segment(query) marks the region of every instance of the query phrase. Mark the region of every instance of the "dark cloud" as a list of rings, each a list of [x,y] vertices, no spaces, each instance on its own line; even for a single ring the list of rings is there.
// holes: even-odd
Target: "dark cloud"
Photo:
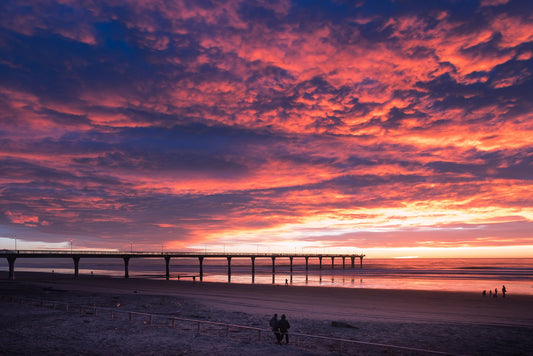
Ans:
[[[152,83],[156,74],[140,49],[124,41],[103,41],[102,45],[89,45],[53,34],[41,33],[31,36],[24,35],[7,31],[2,31],[2,36],[4,40],[2,60],[8,63],[17,62],[17,68],[12,68],[6,65],[0,65],[0,85],[33,94],[44,100],[49,100],[62,102],[69,101],[78,101],[80,96],[85,92],[101,92],[106,93],[121,92],[125,94],[138,92],[139,87],[137,83],[146,81]],[[105,28],[122,27],[122,25],[106,24]],[[102,30],[105,36],[107,30]]]
[[[533,165],[532,159],[529,154],[524,152],[520,153],[505,152],[495,152],[479,154],[478,158],[483,160],[482,163],[474,164],[459,163],[455,162],[437,161],[432,162],[426,165],[439,173],[466,174],[472,177],[476,177],[482,180],[494,178],[508,179],[531,180],[533,176],[531,173]]]

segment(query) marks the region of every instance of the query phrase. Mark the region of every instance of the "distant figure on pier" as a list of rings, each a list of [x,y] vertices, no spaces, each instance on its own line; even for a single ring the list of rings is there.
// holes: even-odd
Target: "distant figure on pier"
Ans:
[[[507,292],[505,285],[503,285],[502,288],[502,295],[504,299],[506,295],[506,290]]]
[[[278,344],[281,344],[281,337],[279,326],[279,322],[277,318],[277,314],[274,314],[269,323],[270,327],[271,327],[275,337]]]
[[[288,345],[289,341],[289,337],[288,330],[290,327],[290,325],[284,314],[281,315],[281,320],[279,320],[278,325],[280,333],[281,333],[280,342],[280,344],[282,340],[285,335],[286,342]]]
[[[288,279],[285,279],[285,285],[288,285]]]

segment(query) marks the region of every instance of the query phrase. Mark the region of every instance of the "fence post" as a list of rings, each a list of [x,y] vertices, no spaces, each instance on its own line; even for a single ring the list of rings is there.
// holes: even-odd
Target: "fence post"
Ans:
[[[229,337],[229,325],[226,325],[226,337]]]
[[[172,322],[172,328],[175,328],[175,320],[173,317]]]
[[[129,321],[132,321],[132,314],[130,311],[129,316]]]
[[[260,343],[262,336],[261,330],[258,330],[258,340]]]
[[[200,333],[201,329],[201,324],[199,321],[197,324],[197,333]]]
[[[149,318],[149,324],[152,325],[152,316],[150,313]]]

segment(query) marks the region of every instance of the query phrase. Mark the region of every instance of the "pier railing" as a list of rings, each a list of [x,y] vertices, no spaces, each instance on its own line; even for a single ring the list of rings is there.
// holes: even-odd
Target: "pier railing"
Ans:
[[[21,250],[5,249],[0,251],[0,257],[3,255],[10,255],[14,254],[19,256],[42,255],[54,255],[69,256],[73,255],[86,256],[115,256],[126,257],[130,256],[147,257],[159,257],[163,256],[178,257],[190,257],[195,258],[200,256],[203,257],[280,257],[355,257],[364,257],[364,255],[355,253],[312,253],[296,252],[292,253],[282,252],[258,252],[254,253],[246,252],[216,252],[164,251],[138,251],[86,250],[54,250],[50,249],[34,250]]]
[[[133,322],[139,320],[148,325],[154,325],[166,327],[177,328],[179,323],[185,323],[189,325],[185,330],[193,330],[198,334],[207,334],[230,338],[232,333],[239,332],[239,339],[243,340],[242,332],[248,332],[252,340],[260,343],[273,342],[272,330],[263,328],[180,317],[169,315],[122,310],[114,308],[74,304],[63,302],[9,296],[2,296],[1,301],[22,304],[26,304],[69,312],[74,312],[85,315],[91,315],[110,318],[112,320]],[[368,348],[372,348],[378,351],[390,353],[391,351],[404,352],[410,355],[458,355],[453,353],[372,342],[294,332],[290,332],[292,345],[301,348],[308,348],[327,347],[329,352],[335,352],[352,354],[356,352],[369,352]],[[360,347],[365,347],[364,351]]]

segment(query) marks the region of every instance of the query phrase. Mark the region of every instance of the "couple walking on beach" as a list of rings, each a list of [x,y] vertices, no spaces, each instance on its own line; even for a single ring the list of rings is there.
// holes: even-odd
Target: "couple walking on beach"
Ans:
[[[275,336],[278,344],[281,344],[282,341],[285,336],[286,341],[287,345],[289,343],[289,339],[288,330],[290,327],[290,325],[284,314],[281,315],[281,319],[278,320],[278,315],[274,314],[270,321],[270,325]]]

